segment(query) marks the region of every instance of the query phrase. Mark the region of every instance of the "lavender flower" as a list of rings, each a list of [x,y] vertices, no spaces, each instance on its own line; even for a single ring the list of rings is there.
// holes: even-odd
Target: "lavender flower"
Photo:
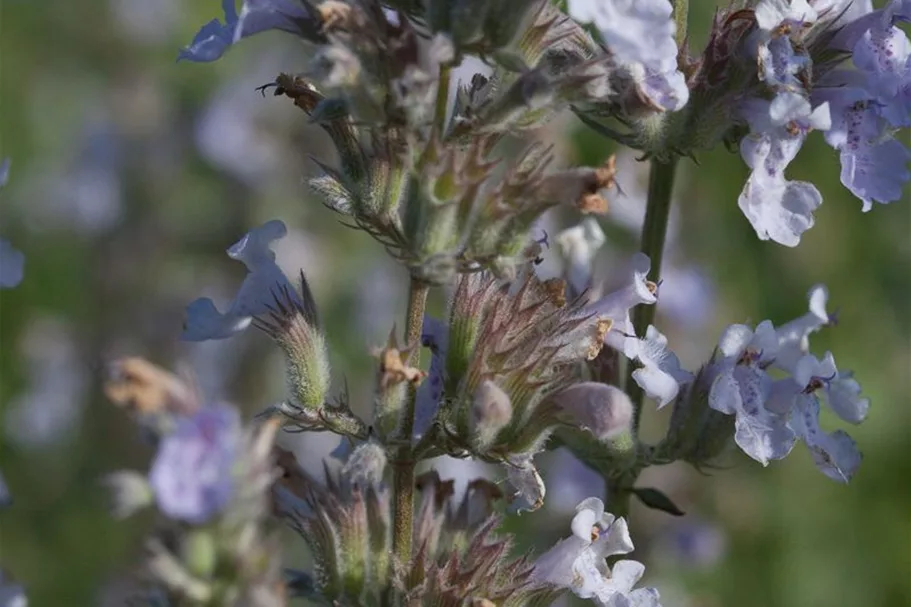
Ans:
[[[204,406],[192,416],[180,419],[172,433],[163,438],[149,474],[149,478],[158,508],[168,517],[196,524],[204,523],[219,513],[225,507],[235,491],[232,473],[241,447],[240,419],[237,410],[225,405]]]
[[[799,74],[810,68],[811,60],[807,51],[792,38],[792,32],[795,37],[803,31],[804,27],[816,20],[817,14],[806,0],[760,0],[754,10],[758,30],[755,35],[757,39],[757,48],[756,53],[760,69],[760,79],[773,87],[791,90],[800,88],[802,81]]]
[[[588,498],[580,503],[571,524],[572,535],[560,541],[536,560],[533,575],[537,581],[571,590],[576,596],[585,599],[594,599],[597,604],[610,607],[659,607],[659,594],[654,588],[632,589],[643,575],[644,567],[640,562],[622,559],[609,568],[605,560],[609,556],[630,553],[633,547],[625,520],[604,512],[604,503],[599,498]]]
[[[862,201],[864,212],[871,211],[874,202],[884,204],[902,199],[902,187],[911,177],[908,164],[911,159],[911,151],[891,135],[887,122],[882,114],[883,110],[865,89],[854,87],[834,87],[818,90],[815,94],[816,99],[828,99],[833,111],[833,127],[826,135],[827,143],[838,150],[842,168],[840,177],[843,185]],[[836,73],[826,82],[838,83],[840,74]]]
[[[735,442],[748,455],[766,466],[770,460],[784,458],[791,450],[796,439],[794,432],[787,424],[787,418],[766,409],[766,404],[772,389],[772,380],[763,369],[774,359],[777,348],[777,337],[771,322],[765,321],[757,326],[755,332],[745,325],[731,325],[719,340],[719,351],[724,357],[720,363],[709,396],[709,403],[712,408],[725,414],[736,415]]]
[[[711,408],[735,417],[735,441],[745,453],[765,465],[772,459],[781,459],[789,453],[799,438],[808,446],[819,469],[830,478],[843,482],[850,480],[862,459],[853,440],[844,431],[824,432],[819,425],[820,393],[839,418],[856,425],[865,419],[870,405],[869,400],[860,396],[861,389],[850,372],[838,372],[832,354],[827,352],[821,361],[808,352],[807,336],[828,323],[829,317],[824,308],[827,295],[824,287],[816,286],[810,292],[811,312],[784,325],[777,332],[769,321],[760,322],[755,331],[744,325],[733,325],[726,330],[719,342],[719,351],[725,358],[709,367],[714,376],[708,398]],[[774,380],[766,371],[771,365],[787,372],[789,377]]]

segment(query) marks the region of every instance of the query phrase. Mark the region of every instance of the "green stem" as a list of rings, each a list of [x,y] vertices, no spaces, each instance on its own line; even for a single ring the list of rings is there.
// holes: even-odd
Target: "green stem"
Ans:
[[[410,387],[401,424],[399,439],[401,443],[397,450],[394,465],[394,482],[393,553],[400,564],[407,565],[411,559],[413,528],[415,459],[411,444],[414,422],[416,389]],[[420,363],[420,341],[425,307],[429,288],[427,284],[412,277],[410,285],[406,323],[405,341],[407,346],[413,347],[407,365],[417,367]]]
[[[677,157],[664,161],[652,158],[650,171],[646,214],[643,225],[641,241],[641,251],[649,256],[651,263],[651,269],[649,279],[657,283],[660,278],[662,258],[671,206],[671,200],[677,163]],[[633,364],[628,364],[628,372],[624,386],[634,405],[633,431],[637,436],[643,404],[643,392],[632,378],[631,374],[635,368]],[[657,304],[636,306],[633,315],[633,322],[636,335],[641,337],[645,335],[648,326],[653,323]]]
[[[450,82],[451,68],[449,64],[441,64],[439,69],[438,86],[435,105],[434,122],[441,138],[445,138],[446,132],[446,119],[448,107],[449,87]]]
[[[676,27],[676,41],[679,47],[687,37],[688,21],[688,0],[672,0],[673,8],[673,14]]]

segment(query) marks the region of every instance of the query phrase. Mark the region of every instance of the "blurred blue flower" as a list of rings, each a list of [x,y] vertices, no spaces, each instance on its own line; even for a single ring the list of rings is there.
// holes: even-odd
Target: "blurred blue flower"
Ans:
[[[11,288],[17,286],[22,279],[24,270],[24,255],[4,239],[0,239],[0,288]],[[0,164],[0,190],[6,184],[9,178],[10,159],[6,158]]]
[[[297,292],[275,261],[275,255],[271,248],[272,243],[287,234],[287,227],[279,220],[272,220],[252,230],[226,251],[230,258],[243,262],[249,271],[228,311],[220,313],[210,298],[198,298],[187,306],[185,324],[182,339],[188,341],[201,341],[227,338],[247,328],[252,323],[252,317],[269,313],[276,301],[276,297],[284,291],[291,297],[299,301]]]
[[[174,430],[162,440],[148,477],[159,509],[168,517],[198,524],[206,522],[223,509],[232,496],[234,488],[233,468],[240,450],[241,428],[238,410],[226,405],[210,405],[202,408],[192,416],[179,419]]]
[[[216,18],[204,25],[196,35],[190,45],[179,52],[178,61],[185,59],[196,62],[211,62],[220,58],[230,46],[243,38],[272,29],[284,31],[312,40],[318,40],[321,36],[320,32],[321,20],[309,3],[292,0],[244,0],[240,13],[236,9],[235,0],[223,0],[222,5],[225,18],[224,24]]]

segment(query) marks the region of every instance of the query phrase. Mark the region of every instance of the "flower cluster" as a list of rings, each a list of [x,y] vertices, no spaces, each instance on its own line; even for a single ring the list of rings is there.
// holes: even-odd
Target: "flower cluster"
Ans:
[[[196,603],[283,605],[279,562],[276,557],[277,539],[264,525],[269,505],[268,493],[275,477],[270,451],[278,423],[271,422],[244,430],[237,410],[226,404],[202,404],[196,391],[179,378],[140,359],[127,359],[114,363],[106,391],[112,400],[134,412],[158,450],[147,475],[126,471],[115,472],[104,479],[112,493],[112,512],[122,519],[150,505],[174,526],[148,539],[146,569],[152,586],[137,589],[137,601],[161,592],[169,600],[184,600]]]
[[[348,392],[333,397],[329,347],[307,279],[288,280],[271,247],[289,231],[280,219],[253,228],[226,251],[248,271],[233,300],[220,309],[207,297],[186,306],[183,340],[224,340],[255,326],[272,339],[284,353],[287,394],[245,428],[236,409],[222,404],[204,405],[196,387],[142,359],[116,362],[106,394],[133,414],[157,451],[148,474],[121,472],[108,476],[118,517],[152,506],[165,522],[148,543],[147,590],[178,604],[279,606],[296,597],[334,605],[443,605],[523,607],[550,603],[566,592],[608,607],[659,606],[657,590],[636,587],[645,569],[638,561],[607,559],[633,551],[625,520],[605,511],[626,515],[631,494],[648,507],[683,515],[663,492],[636,484],[645,467],[680,460],[707,466],[732,442],[762,464],[782,458],[802,439],[825,475],[846,483],[861,462],[855,443],[844,431],[824,432],[819,421],[822,403],[847,423],[861,423],[870,407],[851,374],[837,369],[831,352],[819,359],[810,352],[809,335],[834,324],[824,286],[811,289],[808,313],[776,328],[771,322],[727,327],[710,359],[697,372],[686,370],[652,320],[659,298],[661,257],[676,159],[725,141],[738,144],[751,172],[739,204],[761,238],[796,246],[822,199],[813,184],[788,180],[783,174],[811,130],[822,130],[841,154],[844,184],[869,206],[896,199],[907,176],[907,151],[891,130],[909,126],[908,41],[894,23],[910,19],[907,0],[877,10],[818,0],[761,0],[717,13],[705,52],[697,60],[687,54],[682,4],[663,0],[569,1],[568,14],[545,0],[395,0],[242,0],[223,0],[224,19],[207,22],[178,59],[212,62],[245,37],[272,29],[291,34],[309,44],[309,62],[259,88],[295,105],[328,134],[338,154],[338,167],[323,165],[308,186],[348,225],[371,235],[407,270],[410,281],[404,333],[394,325],[384,346],[375,348],[376,372],[368,403],[351,403]],[[645,153],[653,167],[643,241],[619,289],[599,288],[591,267],[606,237],[594,217],[556,236],[564,260],[562,276],[549,276],[538,266],[555,253],[536,228],[549,209],[599,215],[609,210],[604,192],[616,186],[616,156],[596,167],[554,168],[555,152],[532,132],[559,110],[570,110],[596,130]],[[536,511],[547,490],[535,457],[558,443],[568,447],[605,480],[610,505],[593,496],[578,504],[569,535],[538,557],[511,558],[511,538],[497,532],[502,512]],[[272,439],[279,428],[294,432],[332,432],[342,440],[319,479]],[[505,483],[473,478],[463,494],[422,463],[439,455],[498,464]],[[273,517],[302,536],[314,561],[313,573],[281,568]],[[673,410],[666,436],[657,446],[642,442],[638,427],[645,396]],[[430,290],[450,287],[444,318],[434,318],[424,310]],[[487,63],[483,72],[455,79],[470,57]]]
[[[745,99],[740,110],[751,131],[741,144],[741,155],[753,171],[738,202],[760,238],[769,239],[791,247],[799,243],[801,234],[813,225],[813,213],[823,200],[813,184],[787,180],[783,174],[811,130],[825,131],[825,140],[840,153],[842,183],[863,202],[864,211],[871,210],[873,201],[887,203],[901,199],[901,186],[911,178],[908,168],[911,152],[891,134],[894,129],[909,126],[907,92],[911,82],[907,36],[893,24],[911,16],[898,0],[882,11],[872,11],[872,6],[855,6],[849,22],[843,11],[850,5],[817,7],[805,1],[789,2],[762,0],[755,7],[756,30],[746,38],[754,47],[764,88],[759,95]],[[849,53],[854,67],[850,70],[839,63]]]

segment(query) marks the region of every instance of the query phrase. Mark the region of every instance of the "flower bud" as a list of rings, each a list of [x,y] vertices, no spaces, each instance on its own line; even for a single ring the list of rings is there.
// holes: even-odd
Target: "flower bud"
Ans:
[[[359,445],[351,454],[341,470],[342,477],[353,486],[365,488],[372,486],[377,486],[382,482],[387,460],[385,451],[379,443],[371,441]]]
[[[286,378],[291,404],[305,410],[318,410],[326,401],[330,384],[330,366],[324,338],[317,325],[316,306],[304,275],[300,273],[300,297],[291,289],[284,287],[275,295],[274,305],[268,316],[255,319],[256,325],[276,341],[285,353]]]
[[[591,432],[597,439],[604,441],[617,437],[630,428],[633,411],[633,406],[628,396],[620,389],[610,385],[593,382],[583,382],[571,386],[555,395],[553,399],[570,423]]]
[[[512,408],[509,396],[494,382],[490,380],[484,380],[474,393],[470,411],[469,430],[478,450],[483,451],[493,443],[498,432],[510,422],[512,415]]]
[[[154,497],[152,490],[146,478],[140,474],[129,471],[121,471],[110,474],[101,481],[111,491],[111,514],[118,519],[127,518],[139,510],[152,504]]]
[[[149,547],[150,556],[145,566],[146,573],[169,589],[198,604],[204,604],[212,600],[214,593],[212,584],[199,579],[188,571],[182,562],[164,546],[160,540],[154,539],[149,542]]]
[[[203,579],[210,578],[214,572],[217,561],[217,554],[216,543],[211,531],[206,529],[195,529],[188,532],[182,539],[182,559],[189,573]]]

